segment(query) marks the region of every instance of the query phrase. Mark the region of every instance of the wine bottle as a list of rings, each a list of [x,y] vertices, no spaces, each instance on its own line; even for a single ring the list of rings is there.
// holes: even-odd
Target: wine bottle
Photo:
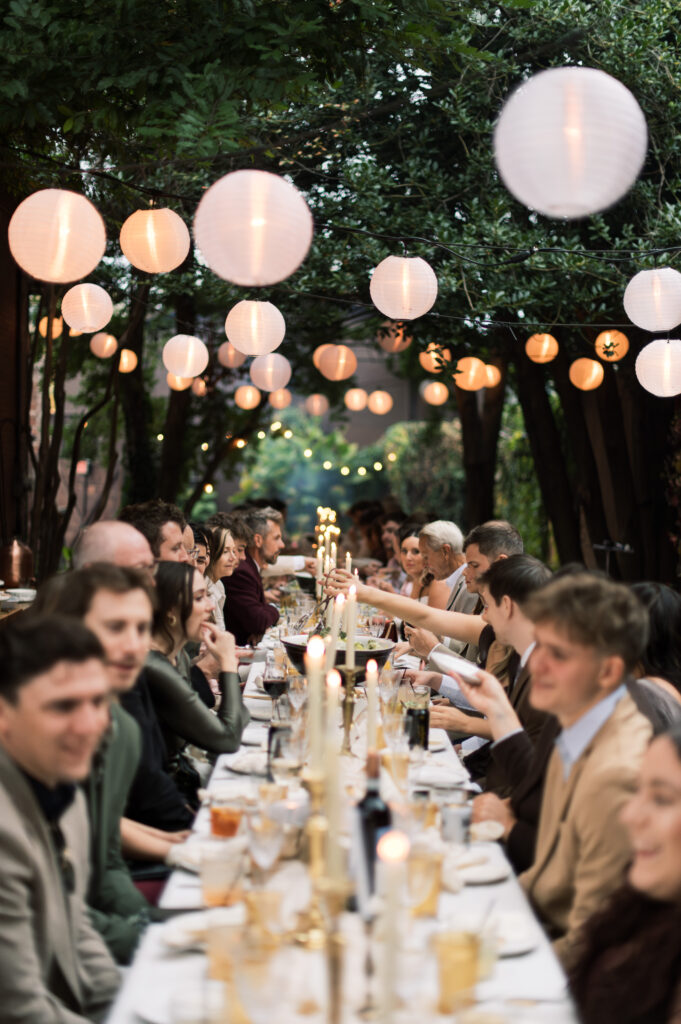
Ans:
[[[357,806],[362,848],[361,852],[364,862],[369,893],[373,894],[375,887],[375,878],[376,848],[379,838],[391,827],[391,811],[380,795],[380,765],[378,752],[369,750],[367,761],[367,792]]]

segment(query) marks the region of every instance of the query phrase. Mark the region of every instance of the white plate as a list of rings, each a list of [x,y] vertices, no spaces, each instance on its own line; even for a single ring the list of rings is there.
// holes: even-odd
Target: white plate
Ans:
[[[256,750],[250,749],[236,756],[227,766],[229,770],[240,774],[265,776],[267,773],[267,754]]]
[[[29,602],[34,600],[37,592],[35,589],[25,588],[12,588],[7,590],[7,594],[19,601],[24,603]]]
[[[523,955],[535,949],[539,942],[539,932],[537,927],[526,913],[508,911],[494,914],[489,926],[495,930],[497,941],[497,952],[500,957],[510,957]]]
[[[510,875],[510,866],[500,859],[495,858],[467,867],[457,867],[461,880],[467,885],[480,885],[491,884],[505,880]]]
[[[495,841],[501,838],[504,832],[504,826],[499,822],[491,820],[487,820],[471,824],[470,829],[470,836],[472,841],[477,842],[486,842]]]
[[[204,946],[207,936],[207,930],[210,924],[240,924],[245,921],[246,913],[244,904],[240,903],[230,907],[214,908],[207,910],[185,914],[180,914],[168,920],[163,926],[162,938],[165,945],[174,950],[182,950]]]
[[[434,736],[435,737],[429,737],[428,746],[429,751],[434,753],[446,750],[449,742],[442,739]]]

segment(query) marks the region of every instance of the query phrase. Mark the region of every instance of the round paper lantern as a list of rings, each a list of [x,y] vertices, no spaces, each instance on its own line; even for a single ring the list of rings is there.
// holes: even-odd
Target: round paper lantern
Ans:
[[[367,404],[369,411],[377,415],[385,415],[393,408],[393,400],[391,396],[388,392],[381,390],[374,390],[368,397]]]
[[[630,189],[642,167],[647,149],[647,130],[644,116],[635,98],[625,86],[601,70],[579,67],[550,68],[535,75],[513,92],[503,107],[494,135],[495,160],[502,180],[514,197],[528,207],[549,217],[560,218],[584,217],[610,207]]]
[[[610,362],[616,362],[622,359],[627,353],[629,349],[629,342],[627,337],[624,333],[617,330],[601,332],[597,337],[595,343],[595,348],[596,352],[601,359]]]
[[[533,362],[541,364],[550,362],[555,358],[559,350],[559,344],[555,337],[546,333],[537,333],[528,338],[525,347],[526,354]]]
[[[355,412],[361,411],[366,408],[368,397],[367,392],[361,388],[352,388],[345,393],[344,402],[348,409]]]
[[[8,230],[9,247],[16,262],[24,271],[39,280],[64,284],[89,275],[100,262],[106,248],[106,232],[103,219],[92,203],[83,196],[68,190],[46,189],[31,195],[18,206],[11,218]]]
[[[448,348],[444,348],[434,343],[430,343],[425,352],[419,353],[419,362],[423,369],[431,373],[441,373],[443,368],[443,364],[451,361],[451,352]]]
[[[329,408],[329,401],[325,395],[319,393],[315,393],[308,396],[305,402],[305,409],[310,415],[321,416],[325,414]]]
[[[668,267],[638,272],[629,282],[624,294],[624,308],[630,320],[642,329],[652,332],[671,330],[681,322],[681,273]]]
[[[167,208],[152,209],[136,211],[126,219],[122,226],[120,234],[120,244],[123,254],[133,266],[148,273],[165,273],[177,268],[185,259],[190,249],[190,237],[188,229],[180,216],[172,210]]]
[[[194,218],[194,236],[204,258],[211,270],[221,278],[242,286],[261,286],[274,284],[290,276],[302,263],[308,251],[313,236],[313,218],[302,193],[282,177],[261,170],[240,170],[226,175],[210,187],[201,199]]]
[[[179,377],[174,374],[169,372],[166,376],[166,381],[170,389],[176,391],[183,391],[188,390],[191,386],[194,379],[190,377]]]
[[[374,269],[370,283],[370,292],[373,303],[380,311],[393,320],[410,320],[424,315],[433,305],[436,299],[438,287],[436,275],[428,263],[419,257],[404,257],[388,256]]]
[[[225,322],[225,332],[229,340],[236,349],[246,354],[255,356],[269,353],[275,350],[283,341],[286,327],[283,315],[274,305],[268,302],[244,300],[238,303],[230,310]]]
[[[245,354],[238,352],[228,340],[220,346],[217,353],[218,362],[226,368],[233,369],[240,367],[245,362],[246,358]]]
[[[280,410],[286,408],[291,404],[292,398],[291,392],[285,388],[281,388],[271,392],[268,399],[270,404],[276,409]]]
[[[659,397],[671,397],[681,393],[681,339],[657,339],[645,346],[636,358],[635,369],[638,380],[644,389]]]
[[[63,321],[62,317],[53,317],[52,324],[52,338],[55,339],[61,335],[63,328]],[[39,322],[38,326],[38,330],[41,337],[46,338],[48,326],[48,316],[43,316]]]
[[[604,370],[602,364],[595,360],[587,358],[579,358],[572,363],[569,369],[569,378],[572,384],[579,389],[585,391],[595,390],[603,382]]]
[[[428,381],[422,383],[421,390],[421,395],[425,402],[432,405],[438,406],[446,403],[449,397],[449,391],[446,385],[439,381]]]
[[[501,381],[502,376],[501,371],[498,367],[492,364],[485,364],[486,381],[484,386],[487,388],[492,388],[498,386]]]
[[[321,345],[317,346],[313,353],[312,358],[315,368],[320,369],[320,363],[321,357],[328,349],[336,347],[330,343],[326,343]]]
[[[89,333],[99,331],[107,325],[113,314],[113,303],[106,290],[96,284],[84,283],[75,286],[68,290],[62,299],[61,310],[64,318],[69,326],[82,332]]]
[[[199,339],[193,336],[178,334],[170,339],[164,346],[162,357],[164,365],[168,371],[178,377],[191,378],[198,376],[205,370],[209,360],[209,354],[206,345]]]
[[[120,353],[119,364],[119,372],[124,373],[130,373],[137,367],[138,361],[138,357],[132,350],[126,349],[122,349]]]
[[[70,338],[71,337],[77,337],[81,336],[84,332],[71,328],[68,333]]]
[[[90,349],[94,355],[100,358],[109,358],[118,350],[118,342],[114,335],[104,332],[98,332],[91,337],[90,344]]]
[[[261,397],[261,393],[258,388],[251,385],[245,384],[237,388],[234,395],[234,400],[236,405],[245,410],[250,410],[255,408],[260,403]]]
[[[250,367],[250,375],[254,384],[262,390],[271,392],[284,388],[290,379],[291,375],[291,366],[287,358],[277,352],[256,357]]]
[[[205,379],[198,377],[192,381],[191,388],[193,394],[198,397],[204,397],[207,392],[207,385]]]
[[[406,333],[404,324],[399,323],[388,320],[382,323],[377,336],[378,343],[383,350],[390,354],[395,354],[405,350],[412,342],[412,337]]]
[[[352,349],[345,345],[330,345],[321,355],[319,361],[319,372],[329,380],[338,381],[347,379],[353,375],[357,368],[357,359]]]
[[[486,367],[483,361],[476,357],[469,356],[460,358],[457,362],[455,374],[453,376],[456,386],[465,391],[476,391],[487,386],[487,374]]]

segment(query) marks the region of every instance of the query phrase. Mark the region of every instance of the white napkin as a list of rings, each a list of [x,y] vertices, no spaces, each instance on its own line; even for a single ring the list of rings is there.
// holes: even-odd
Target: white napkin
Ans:
[[[246,750],[237,754],[228,764],[229,770],[242,774],[263,776],[267,774],[267,756],[264,752],[253,750]]]

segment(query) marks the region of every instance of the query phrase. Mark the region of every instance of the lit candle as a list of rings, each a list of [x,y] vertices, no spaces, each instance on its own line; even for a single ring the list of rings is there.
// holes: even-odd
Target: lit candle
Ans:
[[[367,718],[367,751],[375,750],[377,745],[377,721],[378,699],[378,675],[376,660],[372,659],[367,662],[366,681],[366,688],[368,715]]]
[[[330,556],[331,568],[335,568],[337,559],[337,545],[335,541],[331,541]]]
[[[335,657],[343,614],[343,610],[345,602],[345,594],[339,594],[333,603],[330,602],[329,608],[333,604],[332,618],[330,639],[326,649],[325,668],[325,672],[329,672],[335,662]]]
[[[377,845],[377,853],[379,864],[379,886],[383,896],[383,919],[382,923],[383,943],[383,955],[381,965],[381,981],[379,1001],[379,1014],[384,1024],[389,1024],[393,1016],[397,975],[397,940],[399,932],[399,919],[400,899],[406,880],[406,861],[410,847],[409,839],[404,833],[397,830],[390,830],[381,837]]]
[[[316,596],[318,600],[321,598],[322,592],[323,564],[324,555],[321,544],[318,544],[316,563]]]
[[[326,552],[324,559],[324,574],[326,577],[330,571],[330,554]]]
[[[326,782],[325,787],[326,816],[328,825],[327,842],[327,866],[329,878],[337,880],[343,878],[343,866],[342,849],[340,843],[341,815],[340,767],[338,718],[341,675],[335,670],[331,670],[326,677],[327,709],[326,724],[325,771]]]
[[[357,590],[354,585],[349,588],[348,594],[346,622],[346,657],[345,661],[348,668],[355,668],[355,640],[357,613]]]
[[[322,693],[322,675],[324,662],[325,648],[323,639],[319,636],[314,636],[308,641],[305,660],[308,688],[308,705],[310,744],[310,768],[312,772],[321,773],[323,766],[323,716]]]
[[[352,572],[352,556],[350,551],[347,551],[345,557],[345,567],[347,572]]]

